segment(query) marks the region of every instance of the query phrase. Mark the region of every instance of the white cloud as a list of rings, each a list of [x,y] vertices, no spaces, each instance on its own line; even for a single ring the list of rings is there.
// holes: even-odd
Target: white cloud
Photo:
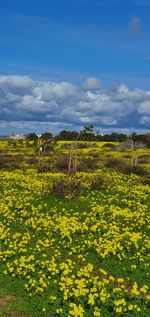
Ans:
[[[38,86],[33,89],[33,93],[35,97],[42,98],[46,100],[50,100],[54,98],[59,99],[59,98],[61,99],[71,95],[75,93],[75,86],[72,85],[72,84],[65,82],[58,83],[56,82],[40,82]]]
[[[150,99],[149,101],[145,101],[140,104],[138,109],[139,113],[150,115]]]
[[[91,77],[86,80],[79,86],[66,82],[38,81],[26,76],[0,76],[0,122],[4,121],[7,122],[18,122],[26,121],[39,122],[39,127],[41,122],[50,122],[55,128],[55,123],[59,124],[61,129],[63,125],[76,128],[85,124],[90,123],[97,127],[101,126],[106,127],[112,126],[116,128],[121,126],[122,128],[135,126],[140,128],[142,126],[148,127],[150,111],[150,91],[135,89],[130,90],[128,87],[123,84],[111,91],[102,90],[99,79]]]
[[[150,126],[150,116],[143,116],[140,121],[141,123],[147,126]]]
[[[10,87],[13,88],[13,87],[20,88],[28,88],[32,86],[33,86],[34,82],[32,79],[27,76],[17,76],[13,75],[15,76],[0,76],[0,86]]]

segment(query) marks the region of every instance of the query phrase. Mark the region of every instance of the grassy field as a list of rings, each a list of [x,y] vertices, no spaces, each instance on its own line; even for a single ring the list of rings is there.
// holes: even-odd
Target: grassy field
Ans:
[[[14,147],[5,140],[0,142],[1,165],[0,176],[0,247],[0,317],[38,317],[42,316],[49,317],[59,316],[64,317],[90,317],[95,316],[110,317],[121,316],[150,317],[150,293],[149,289],[150,281],[150,241],[149,237],[150,221],[150,188],[149,184],[150,168],[150,149],[138,149],[134,153],[130,150],[117,150],[111,147],[105,147],[104,143],[88,143],[82,142],[77,147],[77,173],[68,175],[65,170],[69,152],[68,142],[58,142],[54,150],[41,157],[32,144],[18,144]],[[134,168],[130,166],[133,153],[138,159],[138,167]]]

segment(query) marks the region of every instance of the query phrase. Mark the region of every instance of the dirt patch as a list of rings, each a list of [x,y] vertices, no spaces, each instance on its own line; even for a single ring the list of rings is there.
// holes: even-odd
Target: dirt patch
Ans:
[[[5,307],[7,304],[15,299],[15,297],[11,295],[7,295],[5,296],[0,298],[0,307]]]
[[[25,315],[21,312],[16,311],[12,311],[8,313],[7,313],[6,317],[25,317]]]
[[[7,305],[13,301],[15,300],[15,296],[9,295],[7,295],[0,298],[0,308],[3,308],[1,309],[6,310],[5,312],[5,316],[8,317],[26,317],[24,313],[22,312],[13,310],[8,312],[7,309]]]

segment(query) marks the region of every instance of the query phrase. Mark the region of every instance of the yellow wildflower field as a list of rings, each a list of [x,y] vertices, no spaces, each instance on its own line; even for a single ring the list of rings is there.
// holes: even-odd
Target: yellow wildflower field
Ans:
[[[142,316],[148,317],[150,313],[149,271],[150,259],[149,254],[150,242],[149,238],[150,218],[149,210],[150,204],[150,187],[141,183],[139,175],[124,175],[114,171],[103,170],[92,173],[78,173],[73,177],[81,179],[86,188],[76,199],[59,199],[51,196],[47,191],[55,179],[62,177],[62,173],[38,173],[33,169],[24,170],[0,171],[1,182],[0,213],[1,220],[0,233],[1,250],[0,248],[1,271],[2,277],[14,285],[17,281],[21,281],[21,286],[25,291],[26,297],[31,299],[34,306],[32,310],[32,316],[84,316],[100,316],[104,317],[119,316]],[[102,174],[106,185],[89,191],[91,181],[97,179]]]
[[[116,143],[92,142],[80,142],[75,145],[73,157],[77,166],[77,172],[68,174],[68,163],[71,147],[70,141],[59,141],[50,152],[40,155],[36,144],[27,143],[10,144],[9,140],[1,140],[0,145],[0,271],[0,298],[5,288],[5,294],[19,297],[24,305],[24,310],[27,316],[38,317],[44,316],[49,317],[90,317],[94,316],[111,317],[119,316],[126,317],[150,317],[150,293],[149,289],[150,281],[150,241],[149,237],[150,221],[150,195],[149,178],[150,154],[149,149],[136,149],[133,154],[131,149],[116,149]],[[133,155],[137,158],[137,166],[131,165]],[[6,316],[7,312],[2,311],[2,316]]]

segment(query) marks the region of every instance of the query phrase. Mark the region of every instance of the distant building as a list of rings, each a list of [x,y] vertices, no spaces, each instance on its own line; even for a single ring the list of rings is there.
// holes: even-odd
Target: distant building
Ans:
[[[13,135],[8,138],[14,141],[21,141],[25,140],[25,136],[21,135]]]

